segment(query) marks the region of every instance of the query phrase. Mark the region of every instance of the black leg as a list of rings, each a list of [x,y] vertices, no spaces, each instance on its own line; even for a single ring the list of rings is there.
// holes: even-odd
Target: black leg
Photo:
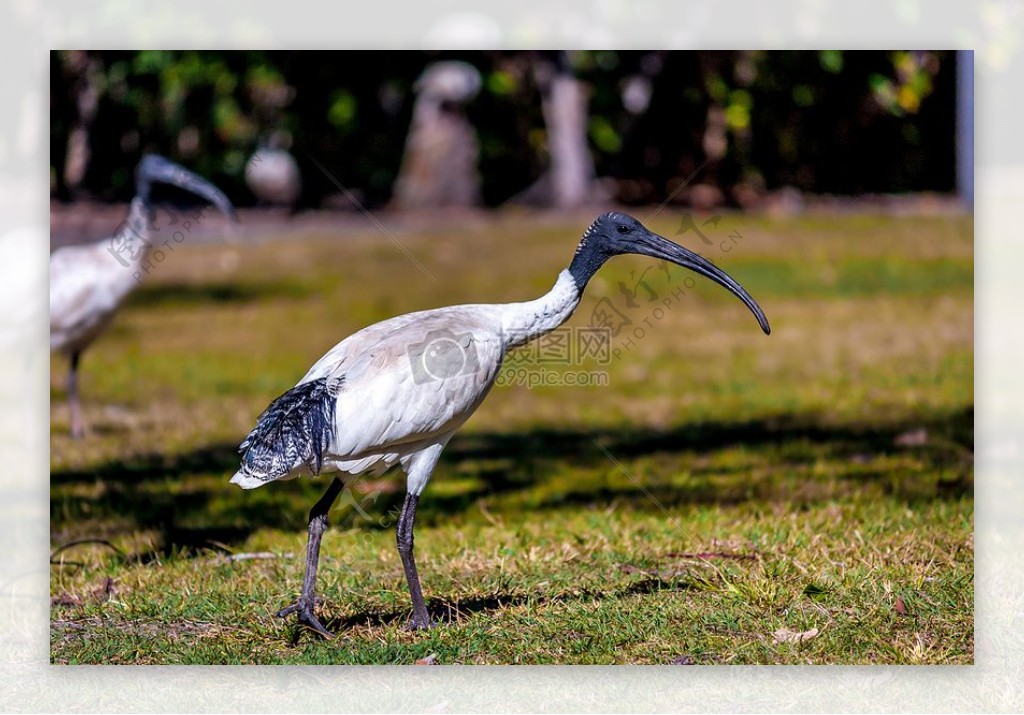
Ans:
[[[84,427],[81,416],[77,385],[78,380],[77,376],[80,357],[80,353],[76,352],[71,354],[70,359],[70,365],[67,388],[70,417],[70,429],[72,438],[79,438],[83,436],[84,432]]]
[[[307,555],[302,593],[298,600],[277,613],[277,617],[284,617],[294,612],[298,614],[299,622],[309,627],[328,640],[331,635],[317,619],[314,612],[315,602],[314,590],[316,581],[321,538],[328,524],[328,512],[344,486],[342,479],[335,477],[324,494],[312,508],[309,513]]]
[[[413,533],[416,508],[418,501],[418,496],[407,493],[396,531],[398,549],[403,565],[413,604],[413,613],[408,625],[409,628],[415,630],[429,628],[432,624],[424,600],[416,567],[413,553],[414,539]]]

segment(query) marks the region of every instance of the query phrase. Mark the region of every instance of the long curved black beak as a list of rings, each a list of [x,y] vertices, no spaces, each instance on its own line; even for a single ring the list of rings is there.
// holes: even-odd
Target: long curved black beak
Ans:
[[[635,240],[631,252],[668,261],[693,271],[723,286],[739,298],[755,316],[761,328],[766,335],[771,331],[767,318],[758,304],[748,292],[726,273],[699,255],[659,235],[646,230],[646,234]]]
[[[149,153],[140,162],[137,172],[137,195],[143,199],[148,201],[151,184],[156,183],[170,184],[206,199],[210,203],[215,206],[233,222],[238,223],[237,215],[234,206],[224,193],[201,176],[159,155]]]

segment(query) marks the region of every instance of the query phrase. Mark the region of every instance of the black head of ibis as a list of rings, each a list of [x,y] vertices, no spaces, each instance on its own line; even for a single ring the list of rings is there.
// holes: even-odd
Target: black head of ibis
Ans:
[[[648,230],[640,221],[624,213],[608,212],[598,217],[585,232],[573,258],[569,271],[581,292],[595,272],[611,257],[626,254],[637,254],[667,261],[693,271],[721,285],[738,297],[753,313],[765,335],[771,333],[767,318],[758,304],[743,287],[725,272],[706,259],[690,250]]]

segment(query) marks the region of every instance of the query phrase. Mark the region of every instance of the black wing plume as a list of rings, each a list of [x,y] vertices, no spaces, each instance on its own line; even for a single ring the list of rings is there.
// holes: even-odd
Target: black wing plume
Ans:
[[[274,400],[260,416],[256,425],[238,448],[242,455],[242,472],[265,481],[271,481],[287,474],[300,464],[305,464],[315,474],[319,474],[323,464],[323,456],[335,436],[335,420],[336,400],[344,382],[342,377],[322,378],[297,385]]]

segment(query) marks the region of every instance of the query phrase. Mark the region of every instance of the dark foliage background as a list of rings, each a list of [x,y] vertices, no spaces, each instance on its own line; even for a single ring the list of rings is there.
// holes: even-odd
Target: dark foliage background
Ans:
[[[241,206],[254,202],[242,178],[246,159],[273,134],[286,137],[303,173],[302,205],[317,206],[336,189],[310,165],[313,156],[371,206],[385,203],[392,194],[415,98],[412,84],[430,62],[457,58],[473,64],[484,78],[481,93],[465,108],[481,142],[480,167],[484,203],[496,206],[526,189],[547,166],[546,130],[531,64],[536,56],[525,52],[54,51],[51,55],[51,186],[54,197],[122,200],[131,196],[132,168],[144,151],[158,151],[207,175]],[[659,201],[706,160],[700,181],[719,186],[726,203],[735,203],[743,188],[764,192],[788,185],[807,192],[845,194],[954,190],[955,53],[915,51],[709,51],[675,52],[582,51],[569,53],[573,73],[589,90],[587,140],[598,176],[608,177],[615,197],[626,204]],[[69,137],[78,126],[88,157],[73,183],[68,181]],[[630,88],[648,101],[641,110],[625,101]]]

